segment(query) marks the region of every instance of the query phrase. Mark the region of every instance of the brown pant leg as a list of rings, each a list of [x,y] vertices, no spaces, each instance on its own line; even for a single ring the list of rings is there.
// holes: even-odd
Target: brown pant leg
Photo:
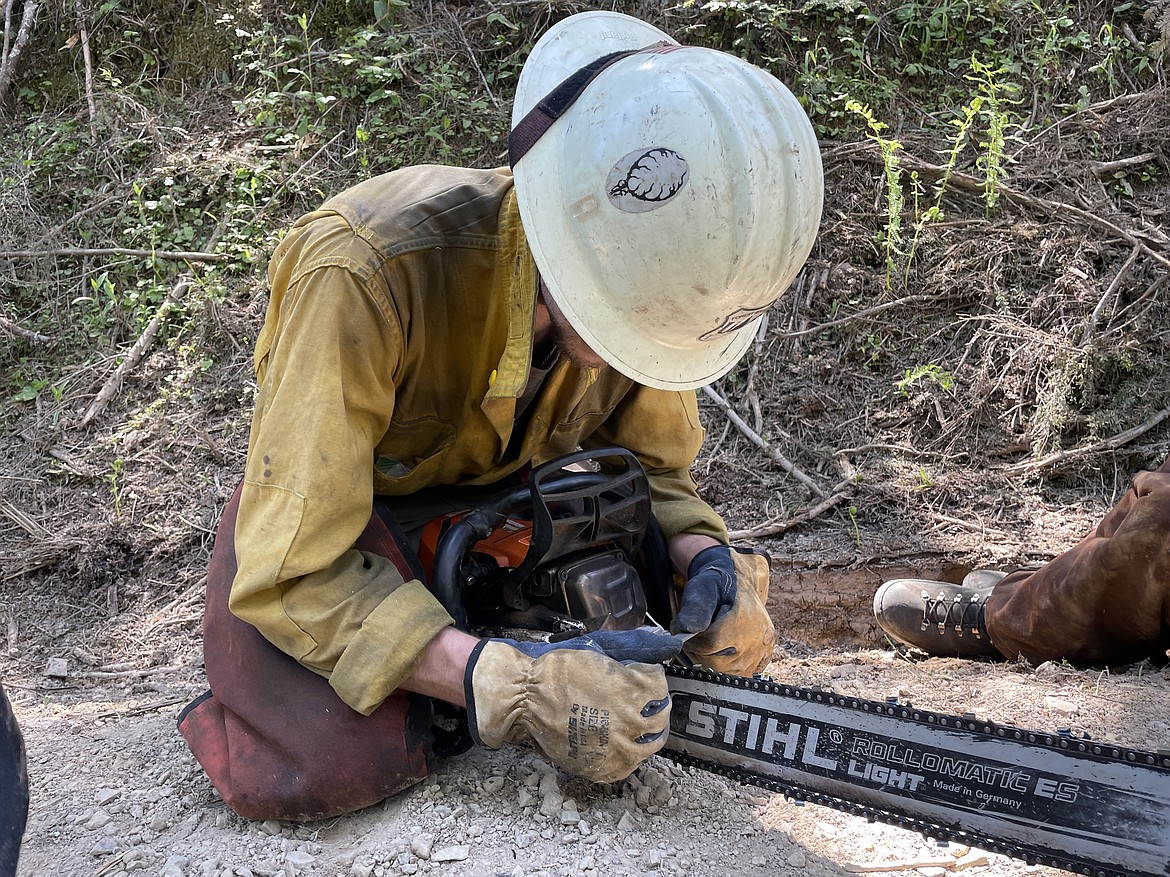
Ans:
[[[1170,458],[1156,471],[1138,473],[1129,491],[1088,537],[1038,570],[1018,570],[998,583],[987,600],[985,619],[992,644],[1010,660],[1022,655],[1033,663],[1065,659],[1078,664],[1101,665],[1130,662],[1151,656],[1163,661],[1170,642]]]
[[[303,820],[329,817],[369,806],[423,779],[428,773],[432,713],[429,698],[394,693],[368,717],[355,712],[336,695],[326,679],[310,671],[272,645],[252,626],[234,616],[228,608],[228,594],[237,569],[234,547],[235,520],[240,493],[238,489],[222,515],[209,568],[204,623],[204,663],[210,691],[186,707],[179,717],[179,730],[226,804],[245,818]],[[398,527],[375,512],[356,546],[389,558],[407,578],[413,577],[409,555],[401,546]]]

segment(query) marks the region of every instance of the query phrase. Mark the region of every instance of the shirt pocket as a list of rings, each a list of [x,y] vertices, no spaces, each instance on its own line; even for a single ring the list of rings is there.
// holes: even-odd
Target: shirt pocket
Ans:
[[[428,477],[438,471],[446,454],[454,443],[456,436],[455,427],[448,421],[430,416],[414,418],[393,418],[386,433],[375,450],[374,473],[375,492],[391,494],[401,492],[393,488],[408,483],[416,487],[425,485]]]
[[[574,412],[572,416],[555,424],[550,433],[550,446],[557,448],[569,448],[559,453],[569,453],[603,424],[613,411],[614,405],[600,409],[586,410],[582,412]]]

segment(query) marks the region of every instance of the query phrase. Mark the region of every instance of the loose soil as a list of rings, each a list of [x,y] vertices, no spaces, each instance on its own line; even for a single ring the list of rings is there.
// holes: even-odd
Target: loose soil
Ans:
[[[832,875],[868,871],[939,876],[960,869],[979,875],[1056,875],[1055,870],[956,845],[939,846],[914,833],[776,795],[654,757],[626,782],[598,787],[561,773],[527,749],[476,750],[439,763],[433,776],[399,796],[358,814],[304,825],[243,820],[225,807],[175,731],[176,714],[204,688],[197,631],[202,585],[195,569],[170,598],[142,599],[134,610],[108,617],[81,598],[56,600],[25,591],[10,608],[6,680],[28,742],[32,805],[20,875],[115,877],[141,872],[168,877],[250,875],[582,875]],[[895,650],[876,633],[867,604],[877,583],[896,574],[959,575],[966,567],[915,555],[896,567],[863,566],[848,557],[856,534],[841,524],[826,523],[773,545],[773,612],[784,634],[769,671],[777,680],[880,700],[891,695],[927,708],[1049,731],[1065,728],[1124,745],[1152,749],[1170,745],[1170,673],[1143,665],[1086,672],[1061,665],[996,664],[913,656]],[[134,568],[136,552],[110,536],[98,548],[82,549],[77,564],[108,603],[116,572]],[[50,657],[67,661],[63,675],[45,675]],[[974,547],[957,538],[950,555],[968,557]]]

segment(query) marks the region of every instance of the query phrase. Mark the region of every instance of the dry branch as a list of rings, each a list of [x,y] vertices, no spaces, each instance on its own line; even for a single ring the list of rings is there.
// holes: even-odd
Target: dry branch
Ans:
[[[779,332],[779,336],[783,338],[793,338],[817,333],[855,321],[864,319],[882,312],[909,304],[946,301],[957,296],[953,294],[922,294],[908,296],[889,302],[883,303],[831,321],[800,330]]]
[[[138,339],[89,405],[78,425],[82,427],[86,426],[104,409],[117,393],[126,374],[139,363],[153,342],[168,311],[194,283],[193,273],[189,271],[170,291]]]
[[[23,10],[21,24],[10,48],[8,42],[10,19],[13,4],[10,0],[5,6],[5,18],[3,54],[0,58],[0,105],[2,105],[8,89],[15,75],[16,67],[31,34],[39,4],[33,0],[26,0]]]
[[[89,115],[89,125],[92,138],[96,142],[97,138],[96,121],[96,105],[93,87],[93,69],[88,30],[86,24],[86,18],[83,6],[83,0],[75,0],[75,10],[84,63],[86,96]]]
[[[25,328],[6,318],[0,315],[0,329],[16,336],[40,343],[46,343],[52,341],[53,339]]]
[[[1118,271],[1113,280],[1099,300],[1090,317],[1082,343],[1091,336],[1106,305],[1114,296],[1120,287],[1123,280],[1132,268],[1141,252],[1140,247],[1134,245],[1129,256]]]
[[[1050,467],[1058,463],[1104,451],[1115,450],[1155,428],[1170,416],[1170,407],[1166,407],[1142,424],[1091,445],[1054,453],[1042,459],[1013,465],[999,470],[1005,473],[1014,474],[1036,471]]]
[[[1002,197],[1016,204],[1046,215],[1066,214],[1129,243],[1170,269],[1170,256],[1158,250],[1163,249],[1170,253],[1170,238],[1158,229],[1150,228],[1135,230],[1124,228],[1110,220],[1073,205],[1028,195],[1002,184],[997,184],[996,189]],[[988,190],[986,180],[946,167],[932,164],[902,151],[899,155],[902,168],[924,176],[947,180],[947,186],[982,195]],[[825,155],[826,160],[859,157],[870,163],[879,164],[882,160],[877,144],[868,143],[839,148]]]
[[[117,393],[125,376],[140,362],[153,342],[168,312],[196,282],[194,266],[189,266],[167,295],[137,341],[130,349],[87,408],[78,426],[85,427],[104,409]],[[222,231],[222,226],[215,229],[206,245],[209,250],[214,246]],[[204,253],[203,255],[211,256],[220,254]]]
[[[1076,206],[1028,195],[999,183],[997,190],[1001,196],[1014,203],[1048,215],[1067,214],[1123,240],[1140,249],[1170,269],[1170,257],[1153,249],[1148,241],[1150,237],[1156,238],[1159,245],[1170,250],[1170,239],[1160,232],[1149,229],[1136,231],[1124,228],[1109,220]],[[986,190],[986,181],[973,176],[952,170],[939,166],[928,163],[904,153],[903,166],[920,174],[940,178],[947,177],[948,184],[964,190],[983,194]],[[873,161],[878,159],[876,148],[873,152]]]
[[[745,436],[762,450],[787,473],[817,496],[822,497],[826,495],[823,489],[807,475],[800,470],[771,444],[757,433],[735,412],[730,403],[709,386],[703,386],[703,392],[723,410],[725,414]]]
[[[1105,177],[1110,176],[1116,172],[1134,166],[1142,165],[1157,160],[1159,156],[1153,152],[1147,152],[1139,155],[1107,162],[1090,162],[1090,168],[1097,177]]]
[[[229,254],[195,251],[171,251],[116,248],[58,248],[42,250],[8,250],[0,251],[0,258],[42,258],[57,257],[80,258],[99,256],[122,256],[152,258],[170,261],[225,262],[232,258]]]
[[[729,538],[733,540],[742,539],[751,539],[777,535],[803,523],[810,521],[849,498],[853,495],[855,480],[848,478],[838,483],[827,498],[807,511],[788,519],[777,521],[771,521],[743,530],[729,531]]]

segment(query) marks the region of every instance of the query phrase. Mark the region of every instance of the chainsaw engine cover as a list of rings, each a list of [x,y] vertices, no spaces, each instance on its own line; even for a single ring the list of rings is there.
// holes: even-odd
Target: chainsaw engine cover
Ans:
[[[505,492],[481,507],[433,521],[424,530],[419,553],[433,590],[462,629],[525,629],[569,636],[600,629],[634,629],[645,622],[647,613],[646,575],[637,555],[651,523],[649,487],[644,471],[630,452],[616,447],[565,456],[532,470],[528,485]]]

